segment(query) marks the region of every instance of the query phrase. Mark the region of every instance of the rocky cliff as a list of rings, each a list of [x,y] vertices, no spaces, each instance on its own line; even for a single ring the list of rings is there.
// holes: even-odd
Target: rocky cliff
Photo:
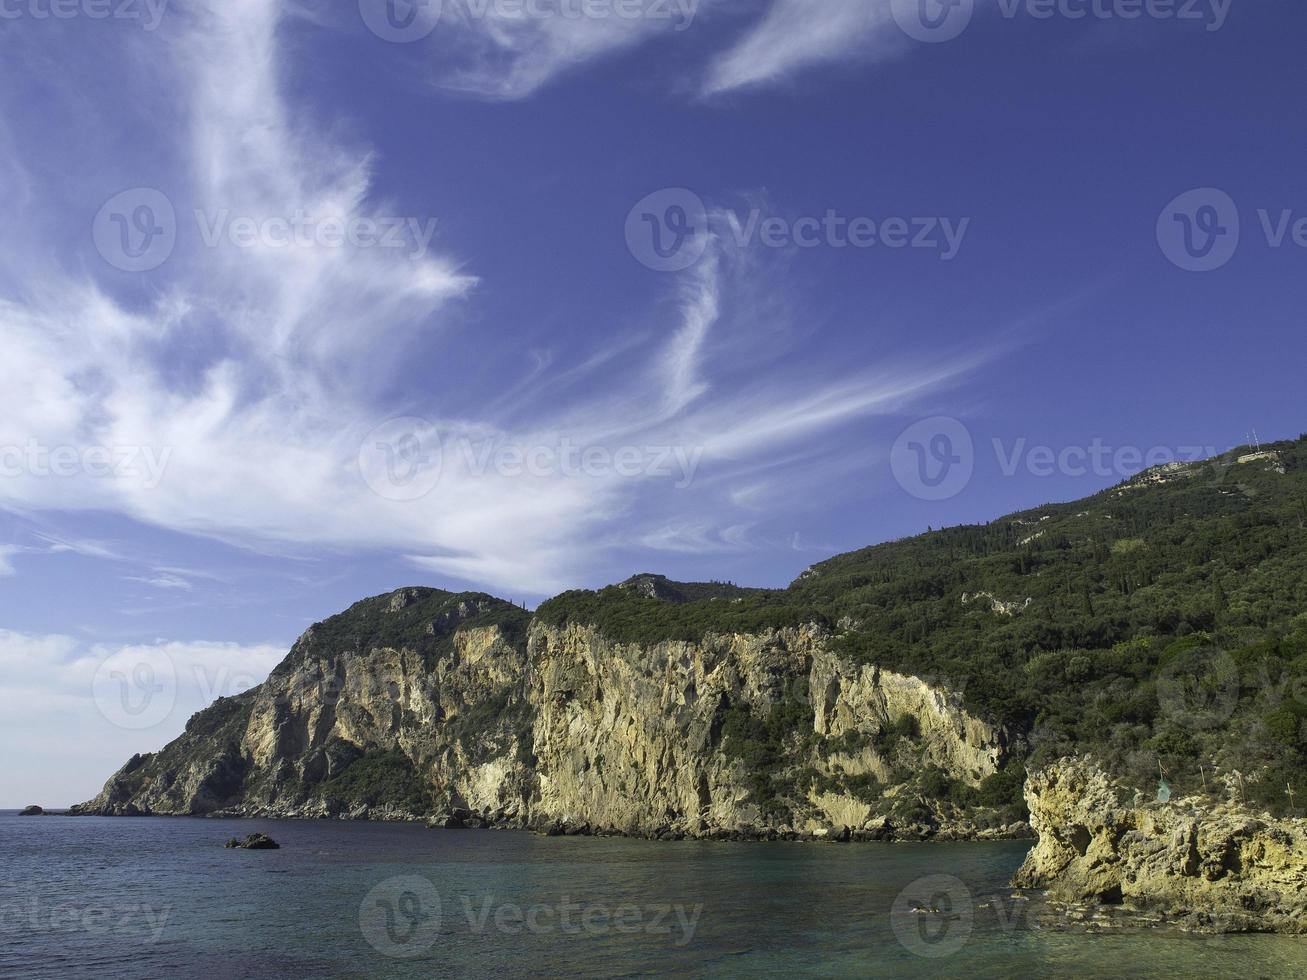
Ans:
[[[1233,785],[1224,799],[1189,797],[1165,801],[1150,800],[1112,780],[1093,760],[1068,758],[1031,776],[1026,790],[1032,825],[1040,838],[1015,878],[1019,887],[1047,889],[1052,899],[1068,903],[1091,901],[1150,910],[1195,929],[1215,931],[1271,931],[1307,934],[1307,821],[1282,819],[1254,813],[1237,799],[1238,791]]]
[[[519,757],[529,745],[532,713],[525,702],[525,631],[528,615],[505,602],[483,595],[455,595],[428,589],[407,589],[363,602],[307,631],[264,684],[238,697],[222,699],[192,718],[182,736],[154,755],[137,756],[109,780],[101,794],[76,810],[104,814],[196,814],[229,813],[278,816],[343,816],[418,820],[444,801],[456,799],[500,815],[518,816],[530,773]]]
[[[1005,733],[963,712],[955,695],[914,678],[843,663],[828,650],[829,633],[814,626],[749,635],[709,635],[697,643],[671,641],[651,645],[610,643],[592,627],[549,628],[538,624],[531,632],[532,681],[529,699],[538,711],[534,731],[538,783],[531,811],[540,818],[641,834],[709,834],[722,832],[857,833],[881,828],[898,795],[911,796],[910,779],[925,764],[974,786],[995,773],[1005,757]],[[909,718],[913,737],[887,734]]]
[[[977,787],[998,773],[1008,754],[1008,732],[964,711],[959,694],[917,678],[846,662],[831,651],[831,633],[817,625],[654,643],[613,643],[593,626],[550,626],[492,597],[409,589],[368,600],[306,632],[264,684],[241,696],[221,700],[192,719],[183,735],[157,754],[133,757],[79,813],[215,814],[434,820],[443,824],[530,826],[558,832],[620,833],[647,836],[997,836],[1021,833],[1015,814],[997,806],[964,812],[939,795],[939,786]],[[923,772],[934,777],[934,793],[920,783]]]

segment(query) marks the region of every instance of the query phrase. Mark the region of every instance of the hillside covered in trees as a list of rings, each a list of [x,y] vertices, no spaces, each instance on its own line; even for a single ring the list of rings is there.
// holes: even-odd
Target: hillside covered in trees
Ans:
[[[663,596],[627,583],[596,592],[569,592],[542,605],[536,618],[551,625],[587,623],[618,643],[698,639],[709,633],[744,633],[814,622],[833,631],[837,650],[849,659],[928,678],[963,693],[968,707],[1018,734],[1006,784],[1016,787],[1023,771],[1064,755],[1092,752],[1147,794],[1164,782],[1175,792],[1235,793],[1277,814],[1307,806],[1307,437],[1203,462],[1157,468],[1083,501],[1039,507],[982,525],[949,528],[839,556],[812,567],[785,590],[741,590],[726,586],[679,587]],[[741,750],[766,749],[766,724],[759,724]],[[808,714],[791,706],[777,713],[777,719]]]

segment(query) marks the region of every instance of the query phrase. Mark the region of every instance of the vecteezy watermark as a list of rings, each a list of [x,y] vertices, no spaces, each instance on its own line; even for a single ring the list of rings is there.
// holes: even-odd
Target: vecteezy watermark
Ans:
[[[904,33],[913,39],[925,43],[939,43],[952,40],[962,34],[970,24],[974,14],[975,0],[891,0],[891,11],[894,19]]]
[[[401,250],[418,259],[426,255],[438,228],[436,218],[319,214],[297,209],[288,214],[239,215],[226,208],[193,210],[199,245],[212,249],[222,248],[271,250],[352,248]],[[158,268],[172,256],[181,229],[173,203],[164,193],[154,188],[133,188],[115,195],[101,207],[93,224],[93,239],[99,254],[112,266],[126,272],[146,272]]]
[[[391,878],[379,883],[366,894],[359,907],[359,924],[362,935],[371,946],[385,956],[403,959],[419,956],[434,946],[439,937],[442,917],[442,904],[438,890],[430,880],[421,876],[411,875]]]
[[[389,500],[412,501],[425,497],[435,489],[441,477],[443,458],[443,447],[439,432],[433,423],[417,417],[402,417],[382,422],[363,439],[358,456],[359,471],[364,481],[377,495]]]
[[[177,218],[172,202],[161,192],[152,188],[134,188],[117,193],[101,207],[93,222],[93,239],[98,252],[112,266],[123,271],[137,273],[150,271],[159,267],[171,256],[177,241]]]
[[[157,647],[135,647],[123,649],[101,662],[95,672],[92,683],[92,695],[98,710],[112,725],[128,730],[142,730],[158,726],[170,716],[177,699],[178,685],[176,666],[165,650]]]
[[[915,880],[900,892],[890,909],[891,926],[900,944],[915,955],[928,958],[939,958],[951,955],[961,950],[971,936],[974,927],[975,907],[970,889],[958,878],[947,875],[932,875]]]
[[[434,31],[442,15],[443,0],[359,0],[359,12],[366,26],[380,39],[394,43],[412,43],[424,39]]]
[[[655,938],[663,937],[679,948],[691,943],[703,911],[703,905],[647,904],[589,902],[562,895],[557,902],[522,904],[500,901],[493,895],[477,897],[459,895],[456,915],[445,916],[440,892],[430,879],[410,874],[385,880],[370,890],[359,906],[360,933],[373,948],[389,958],[410,959],[422,955],[436,945],[443,933],[480,935],[521,936],[561,935],[572,936],[642,935]]]
[[[942,261],[952,261],[959,253],[970,226],[971,218],[872,216],[846,216],[830,208],[822,215],[792,218],[766,214],[758,207],[744,212],[724,210],[721,224],[738,248],[759,246],[774,249],[915,249],[933,252]],[[625,236],[629,251],[644,266],[658,272],[678,272],[693,266],[704,254],[712,237],[706,208],[700,196],[683,188],[667,188],[646,196],[629,211],[625,224]]]
[[[1055,446],[1031,443],[1025,436],[1006,441],[997,437],[990,440],[998,470],[1005,478],[1026,475],[1038,478],[1056,477],[1132,479],[1145,471],[1178,464],[1205,463],[1219,481],[1235,461],[1213,445],[1155,446],[1111,445],[1097,436],[1087,444]],[[938,416],[913,423],[898,436],[890,453],[891,471],[902,488],[919,499],[933,501],[950,499],[964,490],[974,475],[977,459],[975,443],[969,429],[957,418]]]
[[[890,908],[890,924],[899,944],[910,953],[927,959],[939,959],[960,953],[979,929],[991,943],[996,935],[1010,937],[1019,932],[1080,932],[1101,935],[1156,935],[1158,918],[1129,904],[1100,904],[1089,907],[1046,899],[1046,895],[1008,891],[977,895],[964,881],[950,875],[938,874],[922,877],[908,884],[899,894]],[[1209,925],[1234,925],[1234,916],[1210,915]],[[1220,934],[1207,938],[1209,942],[1224,942]],[[1209,919],[1209,913],[1203,912],[1200,918]]]
[[[130,646],[117,651],[98,664],[91,683],[92,697],[102,716],[113,725],[128,730],[143,730],[159,726],[171,717],[178,701],[183,679],[188,680],[187,693],[203,706],[250,690],[264,679],[221,662],[187,664],[187,669],[182,669],[165,646]],[[371,682],[366,688],[359,688],[361,700],[369,695],[375,700],[379,691]],[[301,691],[291,687],[286,695],[288,700]]]
[[[895,441],[890,456],[891,468],[898,483],[911,494],[923,500],[936,501],[950,499],[966,488],[974,472],[975,460],[974,442],[968,429],[957,419],[940,416],[919,421],[905,429]]]
[[[143,489],[154,490],[160,485],[173,452],[171,446],[160,449],[148,446],[46,446],[33,438],[22,445],[0,445],[0,478],[16,479],[25,476],[44,478],[68,479],[83,476],[91,478],[139,482]]]
[[[978,7],[983,9],[993,5],[1004,20],[1012,21],[1022,17],[1040,21],[1063,20],[1075,22],[1112,20],[1129,22],[1141,20],[1202,23],[1208,32],[1219,31],[1226,22],[1233,0],[891,0],[891,11],[896,24],[912,39],[926,43],[940,43],[956,39],[969,27]]]
[[[1241,232],[1239,209],[1227,193],[1214,188],[1200,188],[1183,193],[1168,204],[1159,217],[1156,228],[1157,240],[1164,255],[1179,268],[1193,272],[1206,272],[1221,268],[1231,260],[1238,248]]]
[[[197,210],[195,214],[203,245],[209,248],[218,248],[225,244],[238,248],[342,248],[369,249],[374,248],[404,250],[417,259],[426,254],[438,227],[435,218],[350,216],[315,216],[299,209],[288,216],[235,216],[227,208],[211,212]]]
[[[522,443],[499,437],[476,439],[465,436],[442,438],[435,424],[421,418],[405,417],[384,422],[365,437],[357,459],[362,478],[375,493],[389,500],[408,501],[424,498],[437,487],[446,468],[454,465],[468,477],[594,479],[672,479],[676,489],[686,489],[693,483],[704,456],[705,448],[667,445],[623,446],[584,445],[565,437],[553,442]]]
[[[692,191],[682,188],[669,188],[653,192],[637,203],[628,214],[625,226],[625,236],[629,252],[643,265],[657,272],[678,272],[692,267],[704,254],[711,239],[706,208],[701,198]]]
[[[172,910],[171,905],[158,908],[143,904],[99,905],[53,904],[38,895],[27,899],[9,901],[0,906],[0,934],[56,934],[83,933],[98,937],[113,937],[117,939],[136,939],[144,943],[157,943],[162,937]]]
[[[1244,224],[1239,207],[1230,194],[1215,188],[1201,188],[1184,193],[1167,205],[1157,222],[1157,240],[1165,257],[1179,268],[1193,272],[1210,272],[1222,268],[1233,259],[1241,243]],[[1288,245],[1307,250],[1307,215],[1301,215],[1293,209],[1274,209],[1261,208],[1256,211],[1257,225],[1268,249],[1280,249]]]
[[[1103,478],[1130,478],[1146,470],[1178,463],[1195,463],[1209,461],[1218,474],[1228,468],[1229,462],[1219,458],[1217,448],[1213,446],[1159,446],[1144,448],[1133,446],[1110,446],[1099,437],[1082,446],[1065,446],[1058,448],[1047,445],[1030,445],[1026,438],[1021,437],[1005,446],[1002,440],[995,438],[992,443],[1001,473],[1007,477],[1015,476],[1023,470],[1031,476],[1042,478],[1061,476],[1076,478],[1091,476]]]
[[[1162,714],[1176,725],[1192,731],[1204,731],[1220,727],[1234,714],[1241,692],[1241,679],[1239,669],[1231,656],[1220,648],[1210,644],[1183,651],[1164,664],[1157,680],[1157,697]]]
[[[519,23],[554,19],[572,21],[668,21],[678,33],[689,28],[697,14],[699,0],[359,0],[359,10],[365,24],[377,37],[392,43],[411,43],[423,40],[434,32],[442,18],[458,24],[480,21]]]
[[[0,0],[0,20],[14,20],[23,19],[36,21],[84,19],[140,22],[145,31],[152,32],[157,29],[166,13],[170,0]]]

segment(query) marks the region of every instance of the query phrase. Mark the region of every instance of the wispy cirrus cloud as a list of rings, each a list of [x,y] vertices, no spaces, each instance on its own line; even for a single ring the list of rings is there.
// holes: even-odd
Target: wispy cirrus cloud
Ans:
[[[475,353],[451,349],[443,337],[482,288],[445,241],[420,254],[351,247],[283,248],[257,238],[250,244],[183,245],[152,276],[135,279],[68,272],[70,261],[34,268],[24,291],[0,298],[7,357],[0,362],[0,445],[70,449],[74,468],[60,478],[33,469],[0,483],[0,506],[27,513],[105,511],[151,526],[264,550],[372,552],[408,556],[414,565],[487,588],[544,595],[575,583],[606,549],[642,542],[654,547],[669,511],[686,527],[737,525],[725,485],[811,440],[955,382],[972,362],[886,363],[871,371],[795,374],[783,347],[758,352],[758,336],[776,337],[763,296],[785,289],[762,260],[742,261],[722,227],[696,266],[666,279],[669,305],[643,315],[648,328],[592,351],[540,352],[519,384],[508,376],[498,394],[456,397],[446,384]],[[228,212],[257,219],[301,213],[355,221],[402,208],[377,199],[373,152],[313,123],[287,90],[286,6],[273,0],[192,3],[174,38],[175,58],[148,66],[179,120],[149,159],[171,191],[178,214]],[[424,494],[376,484],[377,476],[435,455],[440,469]],[[377,427],[396,417],[419,417],[440,442],[413,448],[400,431],[378,438]],[[113,136],[86,119],[88,138],[99,138],[115,173],[131,164],[112,162]],[[155,587],[180,590],[185,577],[145,574]],[[413,383],[412,363],[440,365],[428,383]],[[748,380],[731,377],[739,351],[750,351]],[[35,206],[58,214],[62,201],[37,199]],[[91,467],[97,449],[114,465]]]
[[[589,63],[602,60],[656,38],[683,38],[698,20],[724,4],[722,0],[646,0],[579,3],[574,0],[538,0],[530,4],[502,3],[495,0],[451,0],[444,5],[440,21],[430,38],[441,64],[435,77],[440,88],[492,99],[510,100],[527,97],[558,77]]]
[[[709,96],[782,82],[796,73],[815,66],[853,59],[876,60],[899,55],[911,45],[894,21],[889,0],[774,0],[766,14],[729,48],[712,57],[701,92]]]
[[[431,52],[431,70],[438,89],[497,101],[529,98],[558,78],[655,40],[677,45],[677,73],[685,72],[684,65],[705,61],[699,94],[710,96],[784,82],[797,73],[820,65],[852,60],[878,60],[899,55],[912,48],[908,36],[895,24],[891,0],[776,0],[763,4],[746,4],[731,0],[649,0],[579,3],[575,0],[538,0],[532,4],[502,3],[491,0],[449,0],[439,10],[439,19],[424,29],[423,47]],[[679,89],[694,88],[669,72],[666,82]]]

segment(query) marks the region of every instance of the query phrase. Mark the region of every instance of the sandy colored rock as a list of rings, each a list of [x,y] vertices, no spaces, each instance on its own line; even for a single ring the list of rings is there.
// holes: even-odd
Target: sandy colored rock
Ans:
[[[1218,931],[1270,931],[1307,934],[1307,820],[1278,820],[1252,813],[1235,801],[1218,802],[1189,798],[1139,804],[1137,794],[1112,781],[1092,759],[1066,759],[1030,776],[1025,792],[1038,842],[1015,877],[1017,887],[1047,889],[1051,898],[1071,903],[1089,900],[1157,910],[1199,929]]]

